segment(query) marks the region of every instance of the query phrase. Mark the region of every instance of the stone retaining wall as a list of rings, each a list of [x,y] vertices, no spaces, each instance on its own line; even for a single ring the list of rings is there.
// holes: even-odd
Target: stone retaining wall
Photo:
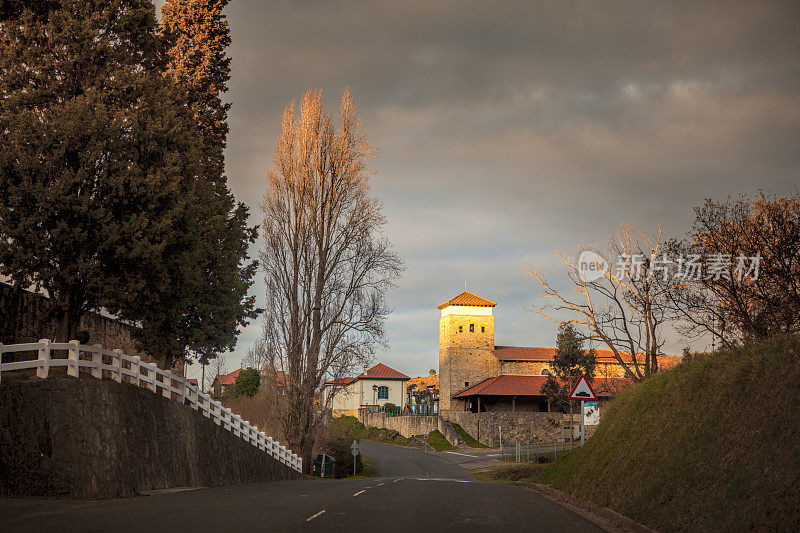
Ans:
[[[10,373],[3,375],[0,393],[0,496],[66,496],[83,499],[97,499],[131,496],[142,491],[175,487],[214,486],[302,478],[300,474],[188,407],[133,385],[104,380],[49,377],[45,380],[17,377]]]
[[[457,444],[458,440],[458,436],[450,426],[438,415],[411,415],[389,416],[383,412],[371,412],[367,409],[359,409],[358,416],[359,420],[366,426],[394,430],[405,437],[409,438],[416,435],[420,435],[424,434],[426,430],[430,432],[438,429],[451,444]]]
[[[450,421],[458,424],[475,439],[489,446],[499,446],[500,440],[500,428],[502,428],[502,436],[503,442],[560,442],[564,439],[563,416],[559,413],[527,412],[485,412],[479,413],[450,411]]]

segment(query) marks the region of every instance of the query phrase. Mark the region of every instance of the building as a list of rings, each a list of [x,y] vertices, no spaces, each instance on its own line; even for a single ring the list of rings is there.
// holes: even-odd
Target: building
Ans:
[[[440,311],[439,330],[440,412],[448,418],[451,411],[470,411],[474,413],[489,411],[508,411],[547,412],[551,409],[540,389],[550,373],[550,365],[555,355],[555,348],[495,346],[493,309],[496,303],[466,291],[437,307]],[[601,399],[609,399],[632,382],[626,377],[624,369],[609,350],[597,350],[597,368],[594,383],[595,391]],[[680,358],[665,356],[658,359],[663,369],[677,364]],[[631,361],[630,354],[622,354],[623,360]]]
[[[213,395],[218,397],[233,389],[235,384],[236,378],[242,369],[240,368],[230,373],[216,376],[213,381],[211,386]]]
[[[412,414],[434,414],[438,413],[439,396],[439,374],[431,374],[410,379],[407,383],[406,388],[407,392],[406,399],[406,406],[408,411]]]
[[[410,378],[406,375],[387,366],[379,363],[358,376],[339,380],[326,382],[324,389],[323,405],[327,403],[328,395],[332,394],[330,405],[333,416],[356,415],[360,407],[381,406],[391,402],[400,408],[404,405],[406,390],[406,383]]]

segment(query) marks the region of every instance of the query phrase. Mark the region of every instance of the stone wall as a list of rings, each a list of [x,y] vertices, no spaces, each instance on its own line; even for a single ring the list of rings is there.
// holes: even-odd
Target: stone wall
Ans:
[[[359,409],[358,414],[359,420],[366,426],[393,430],[408,438],[418,435],[423,435],[426,430],[430,432],[435,430],[439,430],[451,444],[457,444],[459,438],[450,425],[438,415],[411,415],[389,416],[385,413],[381,412],[371,412],[367,409]]]
[[[0,343],[9,344],[36,342],[43,338],[56,339],[57,324],[53,321],[45,322],[41,320],[47,313],[49,300],[46,296],[19,289],[0,281]],[[140,356],[144,362],[154,362],[147,352],[139,350],[133,338],[134,326],[125,323],[94,312],[90,312],[81,317],[79,328],[90,332],[90,344],[99,344],[108,349],[122,349],[126,354]],[[177,362],[172,371],[181,375],[183,362]],[[15,356],[10,354],[7,361]]]
[[[475,413],[459,411],[451,411],[450,416],[450,421],[458,424],[475,439],[489,446],[499,446],[500,438],[499,426],[502,430],[503,442],[551,442],[562,441],[564,437],[563,422],[563,417],[561,413],[517,412],[489,412]]]
[[[83,499],[98,499],[130,496],[146,490],[194,486],[212,486],[300,478],[301,475],[190,408],[133,385],[89,378],[22,378],[11,373],[4,374],[0,388],[0,496],[65,496]]]

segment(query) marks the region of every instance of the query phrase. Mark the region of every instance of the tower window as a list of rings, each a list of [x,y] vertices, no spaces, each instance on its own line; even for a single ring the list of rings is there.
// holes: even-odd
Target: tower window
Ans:
[[[468,387],[469,386],[469,382],[465,382],[465,387]]]
[[[462,332],[463,332],[463,326],[459,326],[459,333]]]
[[[542,370],[541,373],[542,376],[547,376],[551,375],[551,372],[546,368]]]
[[[484,333],[485,331],[485,327],[483,326],[481,326],[481,333]]]
[[[469,326],[469,330],[470,332],[474,332],[475,328],[474,329],[474,325],[472,322]]]

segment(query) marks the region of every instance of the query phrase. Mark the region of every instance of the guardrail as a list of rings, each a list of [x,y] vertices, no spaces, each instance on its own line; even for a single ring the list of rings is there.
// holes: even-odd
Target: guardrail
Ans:
[[[88,369],[94,378],[101,379],[106,375],[120,383],[124,381],[139,386],[145,386],[152,392],[191,406],[222,427],[269,454],[279,461],[302,473],[302,458],[227,408],[200,390],[183,377],[161,369],[152,363],[143,362],[139,356],[130,356],[119,350],[108,350],[97,344],[90,346],[81,344],[76,340],[65,343],[54,343],[47,339],[43,339],[36,343],[6,345],[0,344],[0,380],[3,372],[36,368],[38,378],[47,378],[51,367],[66,367],[68,375],[79,378],[81,368]],[[2,355],[6,353],[27,352],[38,351],[37,359],[2,363]],[[52,358],[52,351],[67,351],[67,358]]]

